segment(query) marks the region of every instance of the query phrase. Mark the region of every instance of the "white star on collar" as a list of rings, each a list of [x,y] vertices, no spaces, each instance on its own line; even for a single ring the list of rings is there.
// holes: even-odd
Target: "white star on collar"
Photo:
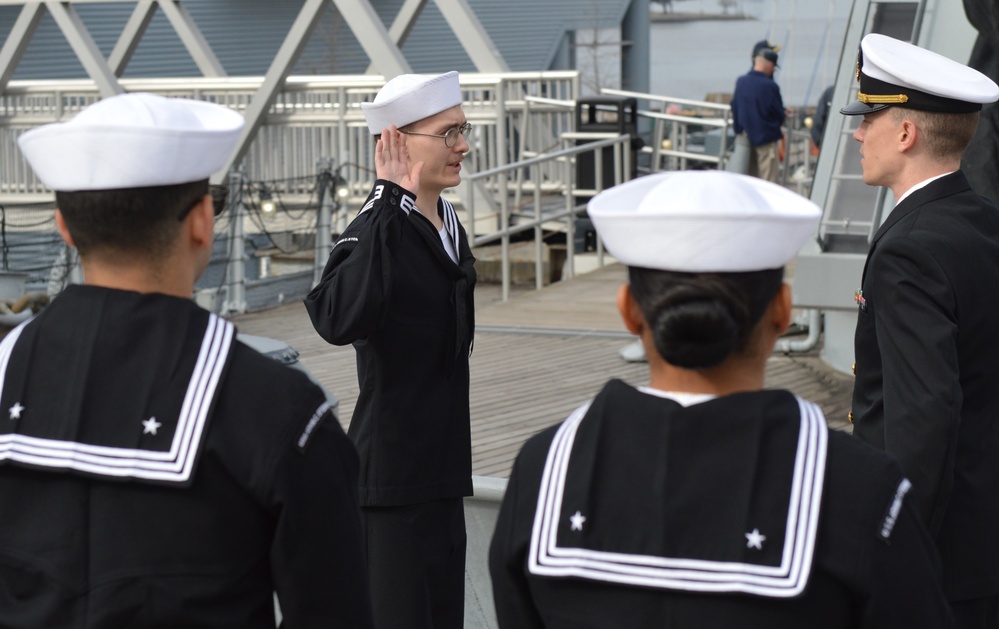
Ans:
[[[157,429],[163,425],[157,421],[155,417],[150,417],[149,419],[142,421],[143,427],[144,427],[143,434],[148,434],[157,435]]]
[[[16,402],[9,410],[9,416],[11,420],[20,419],[22,411],[26,409],[20,402]]]
[[[581,512],[577,510],[577,512],[569,518],[571,522],[571,531],[582,531],[583,527],[583,524],[587,518],[581,514]]]
[[[744,534],[747,540],[747,548],[755,548],[762,551],[762,543],[766,540],[766,536],[761,534],[755,527],[752,532]]]

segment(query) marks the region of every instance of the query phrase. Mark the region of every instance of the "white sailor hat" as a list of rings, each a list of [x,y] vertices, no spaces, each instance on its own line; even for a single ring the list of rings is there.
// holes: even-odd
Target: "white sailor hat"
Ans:
[[[979,71],[923,48],[873,32],[863,38],[858,54],[857,75],[860,85],[857,101],[840,110],[845,115],[859,115],[875,112],[893,106],[940,113],[969,113],[981,110],[984,103],[995,102],[999,97],[999,86]]]
[[[609,189],[593,197],[588,204],[588,213],[608,251],[620,261],[630,266],[678,272],[745,272],[779,268],[794,258],[802,245],[816,229],[821,213],[817,205],[782,186],[753,177],[722,171],[679,171],[648,175]]]
[[[50,124],[30,130],[17,138],[20,148],[41,181],[52,190],[75,191],[132,188],[187,183],[207,179],[224,165],[238,141],[244,122],[243,116],[229,108],[202,101],[169,98],[147,93],[133,93],[109,97],[89,106],[67,122]]]
[[[399,128],[461,104],[461,94],[457,71],[451,71],[446,73],[431,77],[414,74],[399,75],[386,83],[377,94],[372,103],[362,103],[361,107],[371,134],[377,135],[394,124]]]

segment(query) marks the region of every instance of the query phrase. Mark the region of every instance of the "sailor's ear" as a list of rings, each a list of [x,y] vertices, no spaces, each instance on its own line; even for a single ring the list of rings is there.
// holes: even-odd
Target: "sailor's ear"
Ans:
[[[630,290],[630,284],[624,284],[620,286],[617,297],[617,305],[618,309],[626,328],[633,334],[640,336],[645,325],[644,317]]]
[[[212,248],[214,238],[214,209],[211,194],[206,194],[195,206],[185,218],[185,225],[191,241],[196,248]]]
[[[778,334],[782,334],[787,331],[791,321],[793,307],[791,286],[787,283],[783,283],[774,298],[769,309],[771,321]]]
[[[57,229],[61,237],[68,246],[75,247],[75,243],[62,215],[60,210],[56,208],[54,213]]]

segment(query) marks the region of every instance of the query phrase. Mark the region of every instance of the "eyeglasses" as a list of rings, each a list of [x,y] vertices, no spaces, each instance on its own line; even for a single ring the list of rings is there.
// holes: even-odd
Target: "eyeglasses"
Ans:
[[[213,212],[215,217],[220,216],[226,208],[229,189],[226,185],[215,184],[209,186],[209,194],[211,195],[213,204]]]
[[[210,194],[212,198],[214,216],[217,217],[221,215],[226,207],[229,188],[225,185],[213,185],[209,186],[208,194]],[[204,197],[204,193],[200,193],[179,215],[178,220],[183,221],[190,212]]]
[[[399,130],[401,134],[416,135],[432,137],[443,138],[446,146],[450,148],[454,146],[457,142],[459,134],[467,140],[471,127],[470,123],[467,122],[459,127],[451,127],[443,134],[433,134]]]

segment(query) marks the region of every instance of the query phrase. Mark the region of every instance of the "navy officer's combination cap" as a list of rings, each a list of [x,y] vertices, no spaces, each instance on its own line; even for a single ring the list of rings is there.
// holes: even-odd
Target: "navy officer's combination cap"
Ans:
[[[845,115],[860,115],[876,112],[892,106],[941,113],[969,113],[981,110],[983,104],[999,101],[999,86],[981,72],[936,53],[890,37],[872,33],[863,38],[858,55],[857,78],[860,84],[857,101],[840,110]]]

